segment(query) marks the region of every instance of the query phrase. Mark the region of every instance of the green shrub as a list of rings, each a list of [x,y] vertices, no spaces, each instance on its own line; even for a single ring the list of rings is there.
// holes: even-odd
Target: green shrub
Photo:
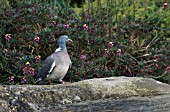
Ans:
[[[134,76],[151,77],[166,82],[170,81],[168,73],[166,68],[170,65],[170,52],[168,48],[170,48],[169,39],[169,15],[170,15],[168,7],[162,7],[162,3],[146,0],[142,1],[142,0],[135,2],[131,0],[124,1],[110,0],[104,3],[97,0],[93,3],[89,2],[87,6],[83,6],[79,14],[70,7],[68,2],[60,2],[60,4],[54,3],[58,6],[52,10],[49,4],[39,3],[31,1],[23,2],[19,2],[10,10],[4,10],[4,13],[1,13],[0,34],[0,72],[1,70],[0,80],[2,84],[31,83],[33,84],[39,69],[44,59],[49,55],[55,51],[57,37],[62,34],[66,34],[73,40],[73,44],[68,45],[68,51],[72,60],[73,64],[64,80],[73,82],[85,79],[99,77],[122,76]]]
[[[87,5],[84,5],[83,9],[80,14],[81,14],[82,23],[87,24],[88,26],[88,30],[82,31],[79,30],[77,36],[78,38],[73,49],[74,55],[72,55],[73,62],[73,66],[66,77],[66,78],[71,79],[78,80],[82,79],[98,77],[121,76],[134,76],[151,77],[167,83],[169,79],[167,78],[168,74],[165,70],[170,64],[170,51],[168,50],[170,46],[169,37],[169,28],[170,22],[168,16],[170,16],[169,9],[168,7],[163,7],[163,1],[158,5],[153,1],[146,0],[142,1],[134,1],[126,0],[122,1],[114,0],[109,0],[104,3],[100,0],[96,0],[96,2],[92,3],[87,3]],[[81,62],[79,61],[81,55],[86,56],[86,60]],[[108,44],[113,41],[113,47],[109,48]],[[107,49],[107,51],[104,50]]]
[[[6,83],[10,82],[8,81],[11,76],[15,78],[14,83],[18,83],[22,82],[22,78],[26,77],[28,82],[26,83],[30,83],[34,80],[30,73],[28,74],[23,74],[23,70],[26,62],[30,62],[32,69],[35,73],[37,73],[39,64],[35,62],[35,56],[39,56],[38,55],[42,56],[42,58],[46,57],[49,53],[51,53],[50,49],[52,49],[51,44],[52,43],[57,41],[54,38],[54,36],[50,36],[51,32],[49,28],[53,19],[53,14],[48,5],[41,4],[37,4],[29,1],[26,2],[25,1],[21,2],[18,2],[17,6],[13,8],[10,10],[5,11],[0,15],[1,17],[1,26],[0,33],[1,31],[0,40],[0,46],[1,52],[0,61],[1,59],[0,66],[0,70],[2,75],[1,76],[1,83]],[[6,39],[7,35],[5,34],[10,34],[11,39]],[[39,40],[35,39],[37,35],[41,39]],[[11,83],[13,83],[12,80]]]

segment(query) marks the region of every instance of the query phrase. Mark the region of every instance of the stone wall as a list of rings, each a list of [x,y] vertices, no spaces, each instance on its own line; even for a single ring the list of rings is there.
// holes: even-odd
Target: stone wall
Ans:
[[[152,109],[150,110],[157,109],[170,109],[170,85],[162,83],[153,79],[148,78],[132,77],[111,77],[109,78],[101,78],[91,79],[73,83],[53,85],[12,85],[0,86],[0,111],[6,112],[11,110],[15,112],[16,110],[20,112],[43,112],[51,110],[51,112],[55,112],[56,110],[61,111],[72,112],[79,111],[83,110],[88,112],[93,110],[98,111],[117,110],[125,110],[131,107],[135,109],[140,109],[139,111],[143,109]],[[144,107],[148,105],[148,108]],[[94,110],[98,108],[100,110]]]

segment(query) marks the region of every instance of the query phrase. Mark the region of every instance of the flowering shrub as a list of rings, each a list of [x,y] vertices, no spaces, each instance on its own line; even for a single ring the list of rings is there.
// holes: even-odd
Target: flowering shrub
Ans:
[[[51,9],[48,4],[35,3],[30,1],[26,2],[18,2],[17,6],[12,8],[14,10],[7,10],[1,15],[0,32],[1,32],[0,37],[0,82],[3,84],[15,84],[17,83],[22,84],[29,83],[34,84],[34,80],[36,77],[38,71],[41,66],[44,59],[55,51],[58,36],[62,34],[67,34],[73,41],[73,43],[67,46],[73,64],[66,76],[64,80],[73,82],[89,78],[99,77],[122,76],[133,76],[152,77],[159,80],[170,83],[170,78],[168,79],[170,61],[170,52],[168,49],[170,48],[169,29],[170,22],[168,18],[170,16],[168,3],[162,3],[152,2],[148,0],[140,1],[133,3],[125,1],[116,3],[111,0],[105,2],[105,4],[101,4],[100,0],[96,0],[97,5],[89,3],[89,7],[83,7],[81,13],[77,14],[72,8],[68,6],[58,7],[54,10]]]
[[[8,84],[13,83],[11,84],[20,83],[34,83],[34,79],[41,64],[41,57],[44,59],[50,53],[52,53],[53,45],[51,48],[51,43],[55,43],[56,39],[53,38],[55,34],[50,36],[51,32],[52,33],[49,29],[49,27],[53,27],[51,25],[52,17],[53,19],[53,14],[48,5],[41,4],[37,4],[29,1],[28,2],[24,2],[20,1],[17,5],[15,8],[14,6],[12,10],[10,10],[4,11],[4,14],[1,14],[1,20],[0,27],[1,25],[0,34],[0,61],[0,71],[2,75],[0,75],[0,82],[6,84]],[[25,67],[25,65],[28,61],[31,66],[30,68],[27,64]]]
[[[104,1],[107,3],[100,3],[100,0],[95,0],[97,1],[93,3],[89,3],[83,7],[84,11],[81,12],[81,22],[83,29],[83,30],[77,26],[81,26],[77,23],[74,24],[78,30],[77,33],[72,32],[70,36],[74,36],[75,45],[73,47],[70,52],[73,60],[73,65],[65,79],[70,79],[75,81],[90,78],[98,77],[121,76],[132,76],[151,77],[156,79],[162,81],[169,83],[170,79],[166,77],[170,75],[169,74],[166,67],[170,65],[170,51],[167,49],[170,47],[169,34],[169,28],[168,15],[170,15],[169,10],[168,3],[163,3],[158,1],[154,1],[150,2],[149,0],[140,1],[132,2],[134,1],[125,0],[121,2],[117,1]],[[75,27],[71,27],[70,31],[75,28]],[[70,23],[67,21],[68,25]],[[83,61],[78,61],[81,59]]]

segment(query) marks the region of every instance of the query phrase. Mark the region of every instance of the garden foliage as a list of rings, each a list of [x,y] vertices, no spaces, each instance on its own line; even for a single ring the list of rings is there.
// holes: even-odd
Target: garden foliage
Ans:
[[[30,83],[33,84],[40,67],[46,57],[55,51],[56,45],[56,40],[58,39],[59,35],[66,34],[73,40],[73,43],[67,45],[69,53],[73,63],[64,80],[72,82],[97,77],[124,76],[132,76],[151,77],[165,82],[170,83],[170,49],[169,51],[170,45],[170,11],[167,3],[159,1],[141,0],[137,1],[133,0],[108,0],[104,2],[101,0],[97,0],[93,3],[89,2],[81,7],[83,8],[73,8],[69,6],[69,2],[55,2],[56,6],[55,8],[48,3],[41,2],[41,3],[31,0],[17,2],[10,8],[3,8],[0,14],[1,18],[0,27],[0,80],[2,84]]]

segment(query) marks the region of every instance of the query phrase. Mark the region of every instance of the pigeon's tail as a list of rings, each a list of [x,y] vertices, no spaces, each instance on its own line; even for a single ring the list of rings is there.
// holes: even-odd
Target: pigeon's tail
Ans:
[[[49,81],[47,80],[41,79],[43,78],[38,78],[35,82],[34,84],[37,85],[48,85],[49,83]]]
[[[38,78],[35,82],[36,85],[39,85],[40,81],[42,81],[42,78]]]

